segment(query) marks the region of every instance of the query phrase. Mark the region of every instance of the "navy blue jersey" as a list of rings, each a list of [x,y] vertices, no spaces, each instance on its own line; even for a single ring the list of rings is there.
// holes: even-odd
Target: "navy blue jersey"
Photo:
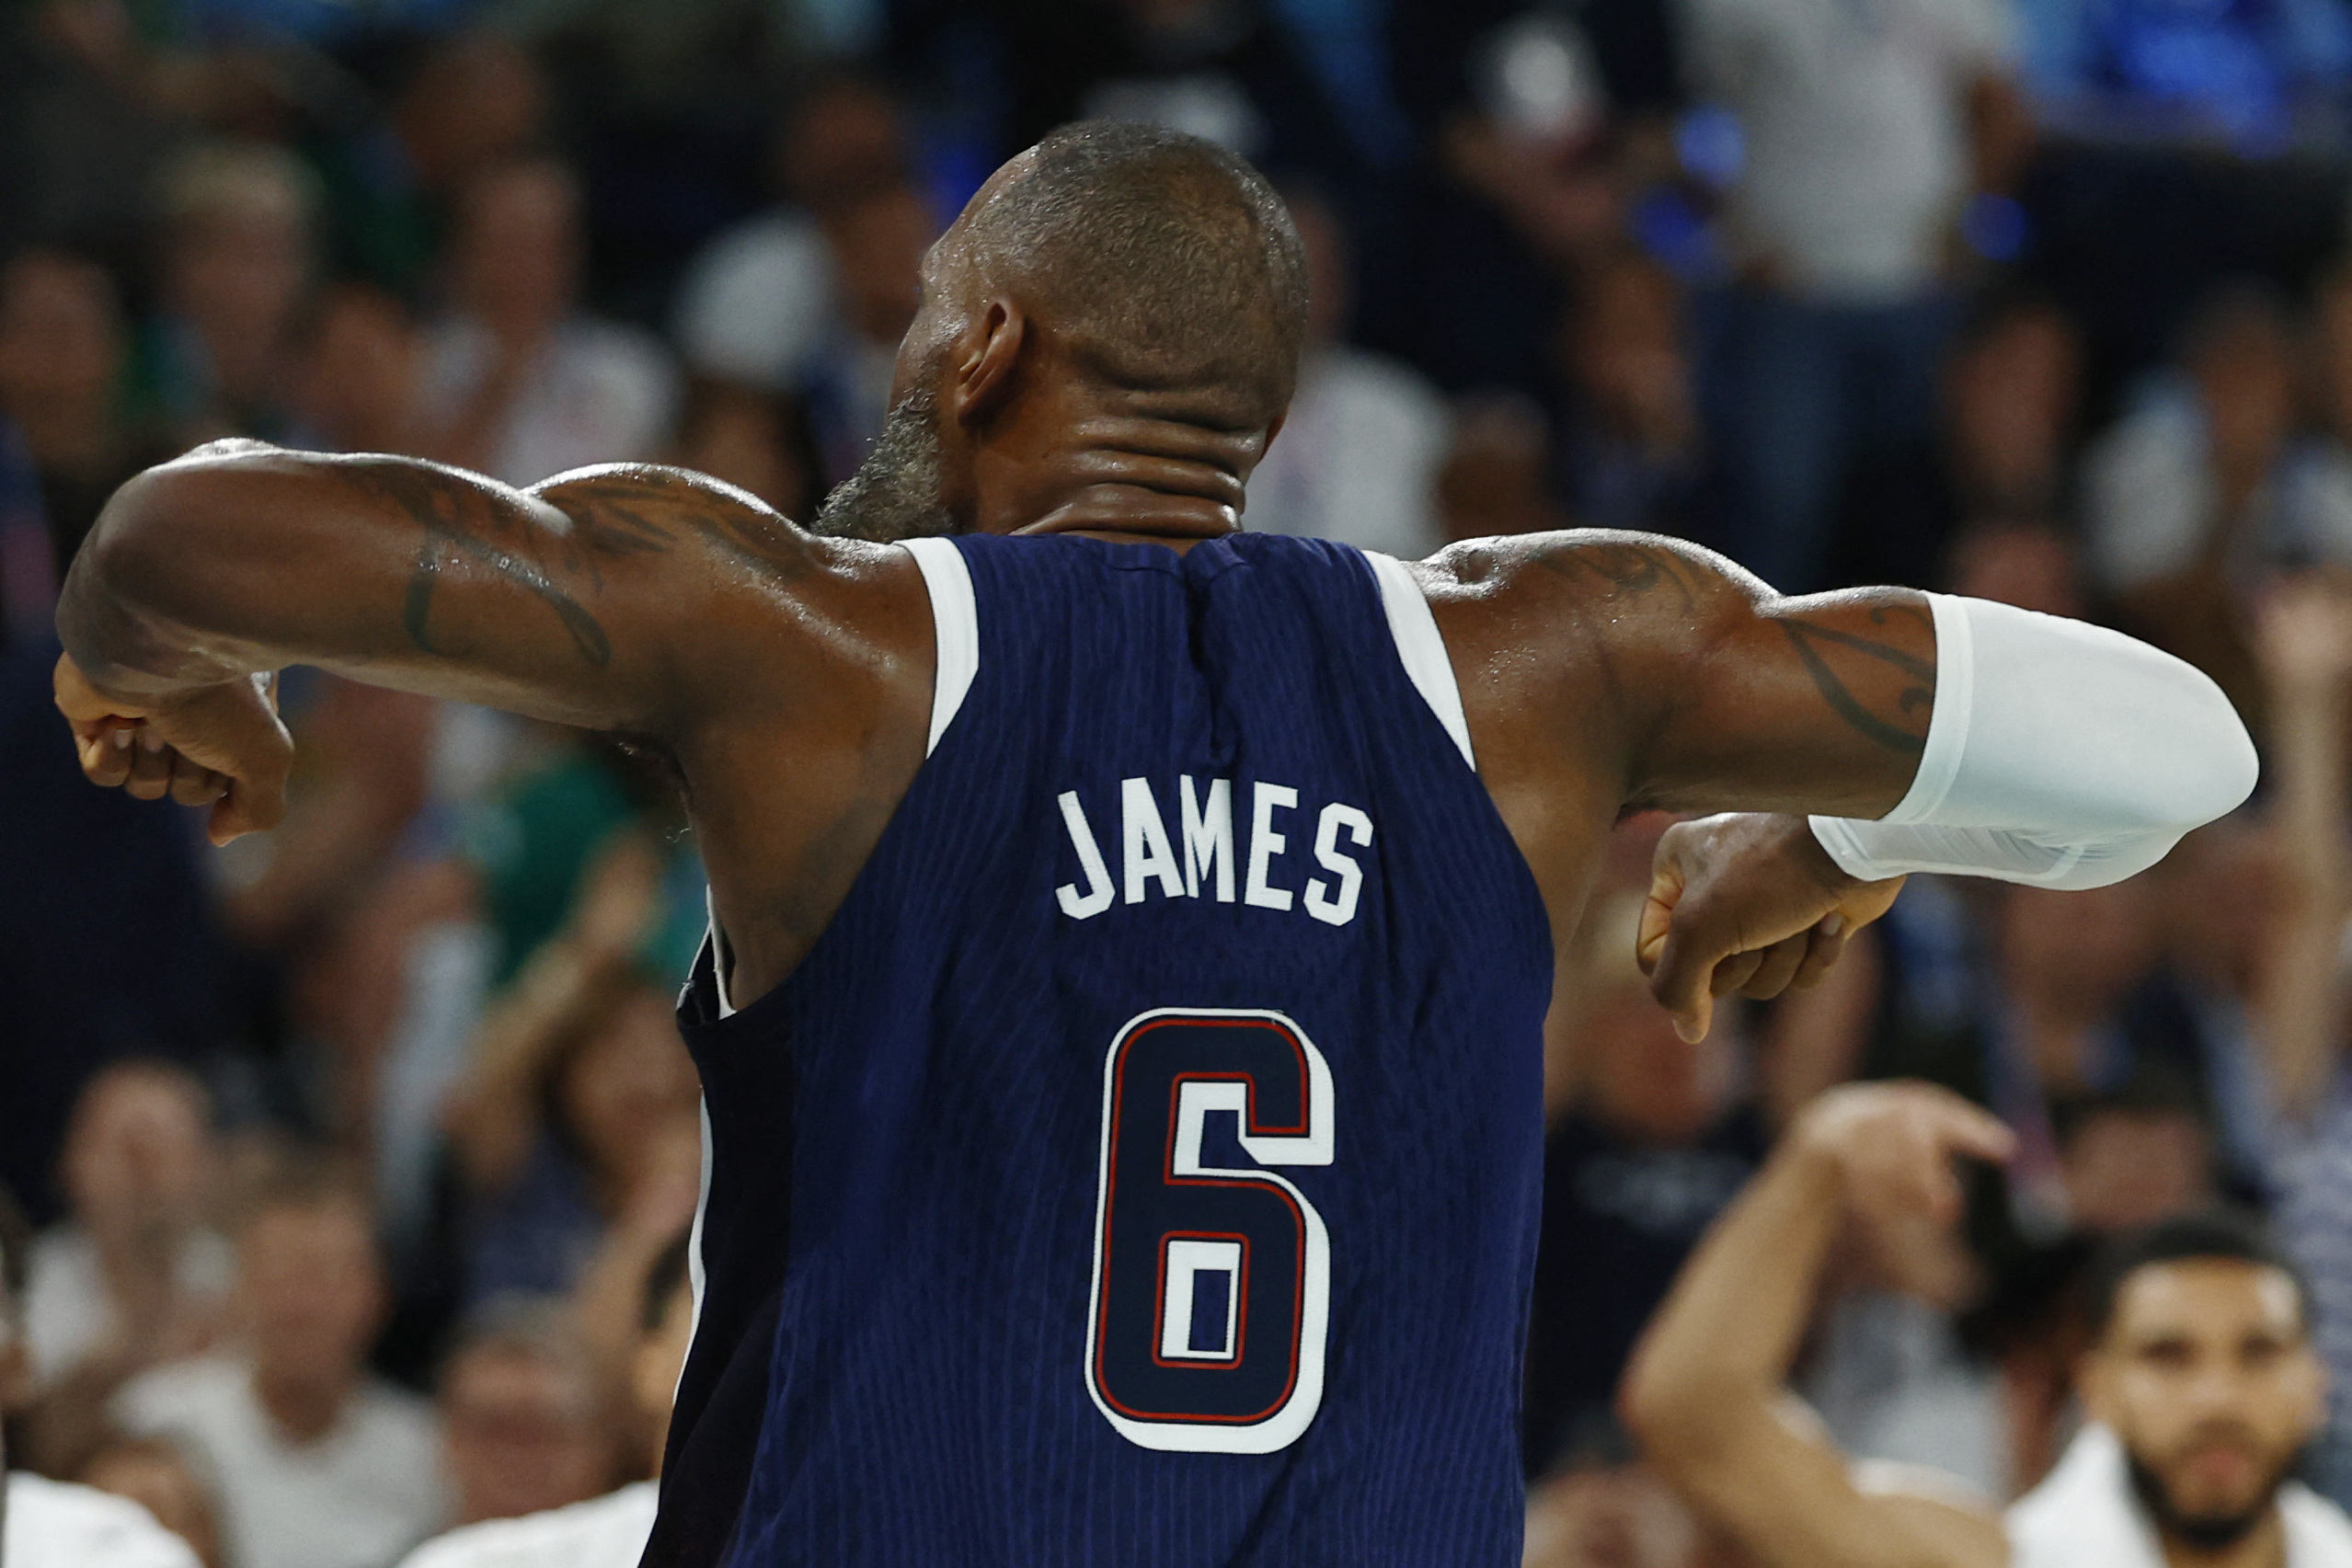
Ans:
[[[1547,922],[1533,880],[1473,768],[1451,675],[1425,602],[1398,564],[1322,542],[1248,535],[1175,551],[1071,538],[966,538],[920,545],[941,656],[931,752],[827,933],[779,989],[729,1015],[708,948],[681,1005],[684,1034],[704,1075],[712,1148],[697,1243],[701,1311],[675,1416],[651,1563],[966,1568],[1500,1568],[1518,1562],[1522,1504],[1515,1418],[1542,1174],[1541,1027],[1553,970]]]

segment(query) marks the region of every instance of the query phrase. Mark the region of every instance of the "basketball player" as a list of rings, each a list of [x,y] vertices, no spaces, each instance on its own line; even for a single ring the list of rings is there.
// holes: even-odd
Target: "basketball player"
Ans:
[[[1820,966],[1925,864],[2073,887],[2131,874],[2252,787],[2252,748],[2220,692],[2186,667],[2117,635],[1994,606],[1892,590],[1788,601],[1705,551],[1640,535],[1576,533],[1477,543],[1414,567],[1327,544],[1236,532],[1245,487],[1291,395],[1305,300],[1298,237],[1260,177],[1204,142],[1093,122],[1063,130],[998,171],[929,257],[887,425],[869,463],[804,532],[720,484],[653,467],[589,470],[522,491],[423,463],[216,445],[134,479],[113,500],[64,590],[58,689],[94,780],[210,806],[216,837],[271,821],[288,764],[269,673],[292,661],[619,734],[675,765],[710,876],[715,932],[681,1003],[710,1120],[696,1340],[680,1389],[649,1563],[1494,1565],[1515,1561],[1521,1509],[1513,1413],[1540,1174],[1540,1031],[1555,965],[1611,824],[1629,807],[1745,810],[1670,835],[1643,942],[1660,998],[1695,1033],[1725,990],[1768,993]]]
[[[1781,1385],[1806,1327],[1824,1260],[1850,1215],[1952,1218],[1958,1206],[1952,1157],[2003,1158],[2011,1139],[2000,1123],[1945,1091],[1917,1084],[1875,1084],[1838,1089],[1809,1106],[1761,1174],[1694,1254],[1629,1368],[1623,1402],[1651,1462],[1706,1516],[1771,1568],[2352,1568],[2352,1519],[2289,1477],[2324,1420],[2326,1375],[2309,1338],[2308,1299],[2295,1274],[2246,1223],[2217,1215],[2166,1221],[2113,1249],[2094,1273],[2093,1342],[2077,1387],[2091,1420],[2048,1478],[2002,1516],[1931,1474],[1850,1466]]]

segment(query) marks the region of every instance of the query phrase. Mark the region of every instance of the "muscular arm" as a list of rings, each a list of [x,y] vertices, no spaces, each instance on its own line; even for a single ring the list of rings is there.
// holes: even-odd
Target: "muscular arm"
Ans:
[[[1900,1492],[1874,1486],[1829,1444],[1817,1421],[1783,1386],[1810,1312],[1823,1261],[1847,1216],[1850,1196],[1875,1189],[1880,1201],[1949,1209],[1957,1206],[1946,1162],[1953,1150],[1998,1156],[2006,1143],[1996,1123],[1945,1093],[1914,1085],[1875,1085],[1839,1092],[1818,1103],[1784,1141],[1771,1163],[1703,1242],[1645,1337],[1628,1371],[1622,1402],[1651,1462],[1705,1516],[1769,1568],[2002,1568],[2008,1557],[2000,1525],[1987,1510],[1913,1486]]]
[[[1643,807],[1742,813],[1675,828],[1662,842],[1640,944],[1656,991],[1692,1038],[1707,1025],[1710,992],[1766,996],[1820,973],[1850,930],[1883,911],[1906,872],[1934,869],[2062,887],[2101,886],[2153,864],[2185,831],[2233,807],[2254,784],[2253,746],[2218,687],[2185,663],[2111,632],[1995,604],[1888,589],[1784,598],[1721,557],[1680,542],[1639,534],[1576,532],[1457,545],[1419,568],[1459,679],[1482,775],[1543,886],[1557,931],[1572,926],[1595,844],[1615,816]]]
[[[1497,751],[1580,757],[1624,809],[1778,812],[1876,819],[1906,801],[1928,755],[1940,695],[1948,708],[1942,750],[1955,752],[1971,727],[1987,729],[1986,705],[2005,705],[2016,725],[2040,725],[2036,762],[2049,787],[2017,792],[2015,823],[1990,822],[1975,802],[1965,812],[1971,823],[2026,827],[2056,811],[2069,827],[2186,828],[2243,773],[2232,805],[2250,784],[2251,748],[2209,681],[2154,649],[2078,624],[1949,599],[2047,655],[2048,681],[2013,681],[1986,704],[1982,648],[1954,692],[1944,691],[1946,658],[1928,596],[1907,589],[1868,589],[1803,597],[1783,597],[1729,561],[1686,543],[1647,535],[1583,531],[1457,545],[1424,567],[1458,670],[1467,663],[1465,702],[1484,688]],[[2074,749],[2088,739],[2144,741],[2128,777],[2095,781],[2093,799],[2062,800]],[[2229,732],[2238,749],[2220,757],[2161,744],[2186,723]]]
[[[522,491],[457,469],[399,457],[303,455],[249,442],[221,442],[138,476],[111,500],[66,585],[57,620],[70,657],[98,689],[152,701],[294,662],[316,664],[380,685],[477,701],[565,723],[668,738],[694,717],[731,631],[752,601],[821,573],[820,546],[745,496],[682,471],[637,466],[584,471]]]

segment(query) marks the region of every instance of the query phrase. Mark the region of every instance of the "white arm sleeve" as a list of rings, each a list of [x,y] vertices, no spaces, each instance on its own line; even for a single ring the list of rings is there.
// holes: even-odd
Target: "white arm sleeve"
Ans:
[[[2155,864],[2189,830],[2231,811],[2251,794],[2258,772],[2253,743],[2230,703],[2209,678],[2185,662],[2114,631],[1984,601],[1930,594],[1937,640],[1937,686],[1928,735],[1915,780],[1902,802],[1879,821],[1813,817],[1813,832],[1834,861],[1851,875],[1871,880],[1920,871],[1961,874],[2059,888],[2088,888],[2117,882]]]

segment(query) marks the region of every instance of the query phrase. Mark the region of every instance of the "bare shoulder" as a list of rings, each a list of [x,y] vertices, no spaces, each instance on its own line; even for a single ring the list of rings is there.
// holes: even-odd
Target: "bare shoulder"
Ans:
[[[573,471],[533,486],[532,497],[563,514],[569,574],[597,598],[625,597],[628,579],[651,574],[660,583],[650,614],[690,618],[692,633],[674,643],[681,688],[707,694],[706,718],[736,714],[771,692],[798,713],[834,704],[810,695],[904,706],[931,681],[933,641],[928,592],[912,554],[897,546],[820,536],[801,528],[747,491],[692,470],[628,463]]]
[[[604,555],[658,555],[701,550],[718,566],[771,585],[807,582],[817,588],[872,580],[912,584],[915,568],[907,552],[892,546],[822,537],[801,528],[756,497],[727,482],[694,471],[649,464],[610,464],[568,472],[532,487],[531,494],[564,513],[579,549]]]
[[[1732,562],[1686,542],[1640,532],[1577,530],[1463,542],[1412,566],[1445,641],[1482,757],[1489,750],[1482,728],[1512,745],[1523,738],[1548,742],[1555,773],[1570,754],[1620,784],[1633,750],[1697,658],[1748,620],[1769,589]]]
[[[1765,585],[1727,558],[1686,541],[1649,533],[1607,530],[1571,530],[1459,542],[1410,567],[1434,603],[1576,612],[1606,606],[1614,613],[1641,601],[1656,600],[1659,610],[1688,619],[1719,603],[1749,606],[1771,595]]]

